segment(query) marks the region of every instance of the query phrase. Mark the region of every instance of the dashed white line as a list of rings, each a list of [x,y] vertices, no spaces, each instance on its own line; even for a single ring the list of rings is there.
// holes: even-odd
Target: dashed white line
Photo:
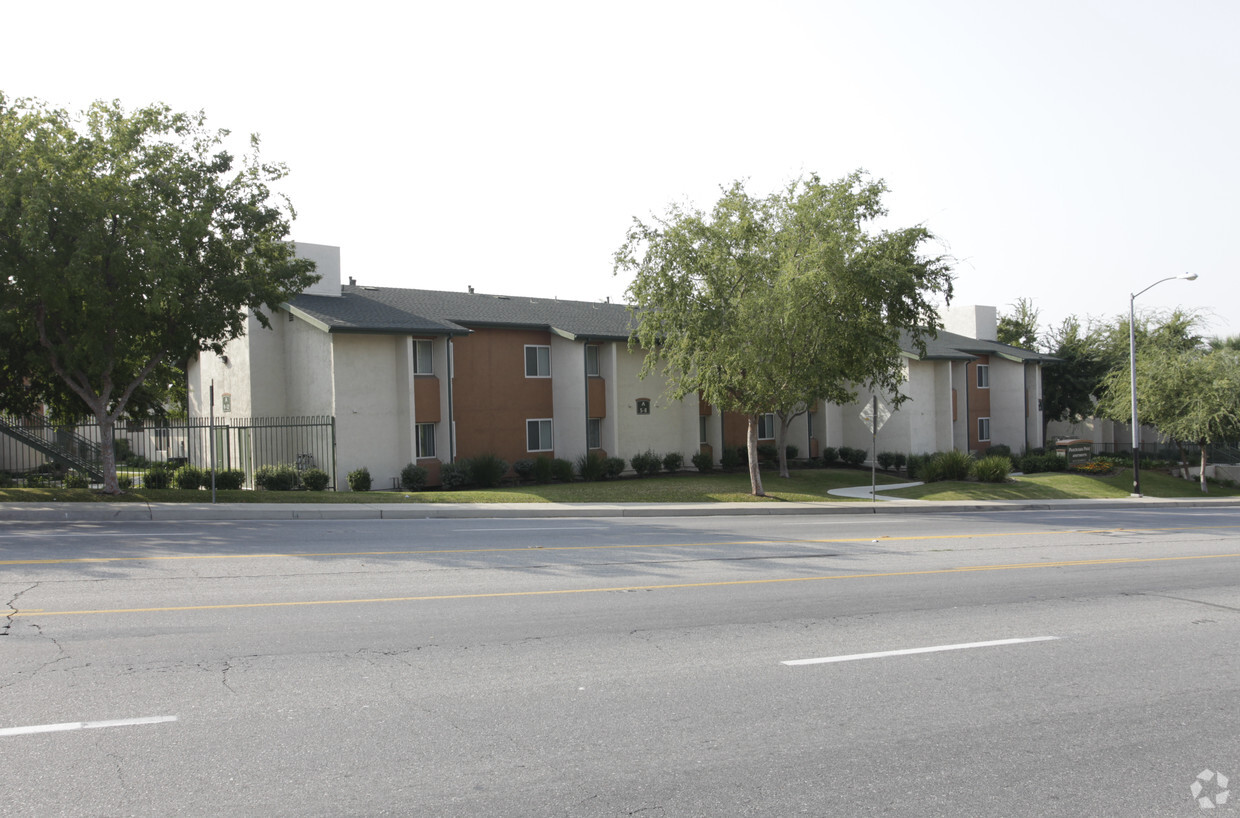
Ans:
[[[782,661],[781,664],[792,666],[841,662],[887,657],[998,646],[1056,640],[1060,638],[1055,636],[1032,637],[1007,639],[906,649],[828,657]]]
[[[0,737],[88,729],[141,725],[152,724],[177,721],[178,716],[153,716],[136,718],[50,724],[5,728],[0,728]]]

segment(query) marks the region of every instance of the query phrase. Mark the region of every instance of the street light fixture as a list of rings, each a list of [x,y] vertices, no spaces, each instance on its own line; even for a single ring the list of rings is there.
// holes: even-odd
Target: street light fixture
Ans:
[[[1142,294],[1158,284],[1171,280],[1197,280],[1197,273],[1184,273],[1179,275],[1161,279],[1141,290],[1130,295],[1129,329],[1130,333],[1130,377],[1133,465],[1133,484],[1132,497],[1141,497],[1139,465],[1140,449],[1140,425],[1138,419],[1135,332],[1135,299]]]

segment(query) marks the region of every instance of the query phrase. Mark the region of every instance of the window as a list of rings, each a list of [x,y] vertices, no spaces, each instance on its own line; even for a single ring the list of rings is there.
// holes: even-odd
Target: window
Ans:
[[[436,423],[421,423],[416,425],[417,442],[416,443],[416,457],[420,459],[425,458],[431,458],[435,457],[435,443]]]
[[[978,442],[985,442],[990,440],[990,418],[987,417],[978,419]]]
[[[589,418],[587,421],[587,445],[588,449],[597,449],[601,448],[601,419],[597,418]]]
[[[599,364],[599,345],[586,345],[585,349],[586,363],[586,376],[596,377],[600,375]]]
[[[705,444],[708,442],[707,437],[707,417],[703,415],[699,415],[699,444]]]
[[[984,364],[980,364],[976,366],[977,376],[977,388],[989,388],[989,366]]]
[[[527,345],[525,349],[525,371],[526,377],[550,377],[550,347]]]
[[[425,375],[433,374],[432,357],[433,342],[429,340],[414,340],[414,374]]]
[[[775,438],[774,426],[774,415],[771,413],[759,414],[758,421],[758,439],[766,440]]]
[[[552,419],[536,419],[527,421],[527,450],[531,452],[548,451],[553,450],[552,433]]]

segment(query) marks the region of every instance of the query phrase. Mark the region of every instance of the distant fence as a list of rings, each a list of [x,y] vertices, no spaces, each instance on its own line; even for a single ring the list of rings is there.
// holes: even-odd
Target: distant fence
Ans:
[[[1143,441],[1140,447],[1141,457],[1172,461],[1178,461],[1180,457],[1180,449],[1172,442],[1167,441],[1157,442],[1149,442]],[[1206,446],[1208,462],[1215,463],[1235,464],[1240,463],[1240,443],[1210,444]],[[1094,454],[1119,454],[1130,455],[1132,450],[1131,443],[1116,444],[1094,442],[1093,447]],[[1192,463],[1199,463],[1201,447],[1194,443],[1184,443],[1183,450]]]
[[[119,421],[113,429],[118,474],[141,486],[144,472],[155,462],[176,466],[187,464],[210,470],[213,460],[216,470],[237,469],[245,473],[244,487],[254,489],[254,474],[263,466],[291,465],[301,471],[314,467],[328,473],[332,490],[336,484],[335,419],[329,416],[280,418],[217,418],[213,424],[209,419]],[[101,430],[94,418],[58,423],[42,418],[0,417],[0,470],[21,483],[30,484],[60,480],[70,470],[87,476],[93,483],[102,480]]]

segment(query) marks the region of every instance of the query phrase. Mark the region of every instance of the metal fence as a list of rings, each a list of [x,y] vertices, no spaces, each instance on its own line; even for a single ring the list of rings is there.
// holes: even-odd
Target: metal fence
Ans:
[[[134,485],[142,485],[146,472],[161,463],[173,467],[187,464],[210,470],[213,464],[217,470],[234,469],[244,472],[244,487],[253,489],[256,471],[264,466],[290,465],[301,471],[316,467],[329,475],[332,490],[336,485],[335,419],[329,416],[282,418],[217,418],[213,423],[208,419],[121,421],[116,424],[113,438],[119,476],[129,478]],[[43,418],[0,417],[0,471],[20,484],[28,485],[62,481],[69,472],[85,475],[92,483],[102,482],[101,430],[94,418],[59,423]]]
[[[1180,449],[1171,441],[1142,441],[1140,448],[1142,458],[1149,458],[1177,462],[1180,458]],[[1240,443],[1207,444],[1207,462],[1216,463],[1235,464],[1240,463]],[[1117,454],[1131,456],[1132,446],[1128,443],[1118,444],[1094,442],[1093,447],[1094,454]],[[1182,448],[1192,464],[1199,462],[1201,447],[1194,443],[1185,443]]]

